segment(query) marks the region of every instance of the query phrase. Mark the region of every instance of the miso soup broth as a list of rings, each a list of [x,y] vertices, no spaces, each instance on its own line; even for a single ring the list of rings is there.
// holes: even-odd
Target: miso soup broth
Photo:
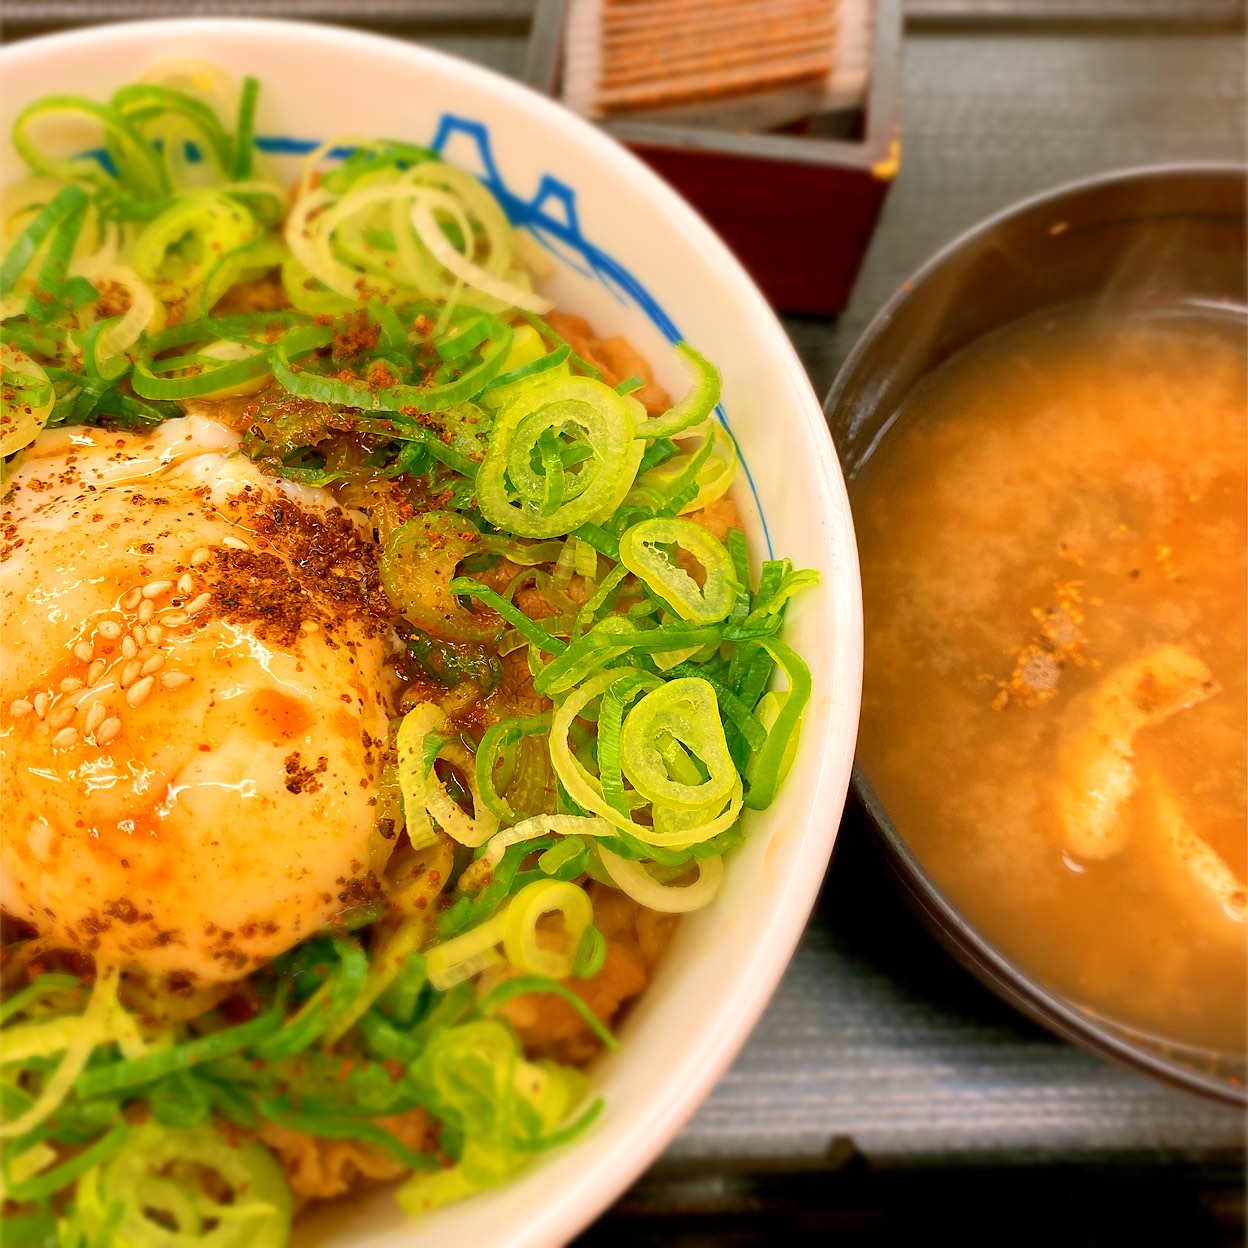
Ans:
[[[1032,977],[1083,1006],[1171,1041],[1233,1052],[1245,1047],[1246,924],[1246,621],[1248,474],[1245,325],[1237,316],[1175,308],[1162,313],[1084,307],[1046,313],[989,336],[958,354],[912,391],[851,487],[861,550],[866,642],[859,763],[900,833],[949,899],[981,933]]]

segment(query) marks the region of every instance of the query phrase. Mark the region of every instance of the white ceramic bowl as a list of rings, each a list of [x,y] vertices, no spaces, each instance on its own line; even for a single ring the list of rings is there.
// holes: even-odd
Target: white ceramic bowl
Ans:
[[[749,472],[737,489],[756,560],[770,550],[821,572],[822,584],[793,604],[786,635],[811,665],[815,685],[796,763],[776,804],[749,819],[749,840],[731,856],[722,892],[711,907],[685,920],[663,965],[621,1030],[622,1053],[599,1062],[594,1073],[607,1109],[587,1137],[535,1165],[517,1181],[413,1223],[383,1189],[337,1210],[332,1206],[301,1224],[297,1244],[367,1248],[446,1244],[535,1248],[565,1242],[593,1219],[651,1162],[694,1111],[741,1047],[788,962],[816,896],[842,813],[857,725],[861,664],[861,621],[856,549],[843,482],[818,402],[787,338],[757,289],[707,225],[665,184],[613,141],[550,101],[501,76],[419,46],[320,25],[224,19],[115,24],[0,49],[3,180],[18,172],[8,135],[17,112],[33,98],[56,91],[103,97],[162,58],[190,56],[258,76],[264,85],[257,129],[269,151],[299,151],[340,133],[391,137],[438,146],[450,160],[484,176],[518,226],[528,227],[557,263],[545,287],[561,308],[585,316],[600,333],[623,333],[655,363],[661,381],[679,394],[683,382],[667,344],[684,336],[723,369],[725,414]],[[775,229],[786,228],[778,202]]]

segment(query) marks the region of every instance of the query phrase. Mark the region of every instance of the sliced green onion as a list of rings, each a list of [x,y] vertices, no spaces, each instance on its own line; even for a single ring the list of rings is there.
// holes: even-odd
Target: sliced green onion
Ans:
[[[426,967],[430,983],[436,990],[444,992],[504,959],[497,948],[503,941],[506,915],[504,911],[459,936],[432,947],[426,952]]]
[[[435,704],[425,703],[416,707],[406,715],[400,725],[396,738],[399,780],[403,801],[406,830],[413,849],[421,849],[436,842],[436,835],[426,809],[426,800],[429,780],[441,740],[440,735],[446,724],[446,715]],[[430,751],[425,744],[431,737],[438,737]]]
[[[685,514],[705,507],[726,493],[735,477],[737,458],[735,444],[726,429],[713,421],[708,421],[699,429],[691,430],[690,435],[701,436],[695,449],[687,450],[682,438],[680,454],[638,477],[635,488],[628,497],[629,502],[635,501],[663,514]]]
[[[668,625],[655,628],[641,628],[633,620],[617,615],[608,615],[565,649],[535,677],[535,689],[545,696],[557,696],[571,689],[590,673],[628,654],[654,654],[703,646],[720,641],[720,632],[715,626],[688,624]]]
[[[69,1186],[90,1170],[115,1156],[124,1145],[130,1131],[129,1123],[118,1122],[108,1131],[81,1151],[52,1169],[42,1169],[23,1178],[6,1179],[3,1198],[21,1203],[33,1203],[45,1200]],[[48,1150],[53,1160],[57,1154],[52,1150]]]
[[[358,1141],[389,1152],[406,1167],[413,1170],[424,1170],[437,1167],[436,1156],[411,1149],[391,1133],[375,1123],[355,1117],[336,1118],[321,1114],[297,1113],[285,1113],[266,1106],[264,1112],[266,1118],[278,1125],[318,1138]]]
[[[19,1061],[30,1056],[45,1056],[64,1049],[64,1057],[46,1080],[37,1099],[24,1113],[0,1125],[0,1139],[18,1137],[40,1124],[60,1106],[78,1081],[95,1047],[109,1037],[108,1018],[117,1007],[118,972],[116,968],[106,968],[98,974],[85,1010],[80,1018],[51,1020],[45,1023],[31,1022],[20,1024],[0,1034],[0,1063]]]
[[[811,694],[812,682],[808,665],[785,643],[773,637],[760,640],[758,644],[766,650],[785,674],[789,686],[787,696],[768,729],[766,742],[751,760],[748,770],[752,780],[744,804],[752,809],[764,809],[770,805],[792,759],[792,742],[799,730],[802,714]]]
[[[284,291],[292,306],[309,315],[335,315],[354,310],[358,305],[358,300],[323,288],[318,281],[296,256],[290,254],[281,264],[281,278]]]
[[[521,316],[557,349],[567,347],[571,350],[569,344],[543,319],[521,309]],[[601,371],[593,364],[573,352],[568,358],[579,373],[597,380],[601,380]]]
[[[434,346],[440,358],[446,363],[455,363],[469,356],[489,338],[496,324],[495,318],[476,308],[462,308],[455,311],[446,330],[435,337]],[[523,327],[513,335],[503,366],[504,370],[514,366],[517,354],[525,354],[525,348],[529,341]]]
[[[134,270],[167,302],[177,302],[201,287],[218,262],[218,257],[237,251],[260,233],[259,225],[251,213],[234,198],[218,190],[202,190],[179,196],[168,209],[148,223],[133,244],[129,258]],[[217,295],[225,292],[223,284]],[[208,303],[216,302],[211,294]]]
[[[565,650],[567,643],[550,635],[541,625],[532,620],[517,608],[494,591],[471,578],[459,577],[452,582],[450,588],[453,594],[470,595],[490,607],[521,633],[530,643],[546,653],[559,654]]]
[[[106,1242],[113,1248],[170,1248],[199,1241],[214,1248],[282,1248],[288,1242],[292,1197],[280,1167],[266,1148],[255,1140],[228,1140],[211,1126],[179,1131],[150,1123],[133,1129],[118,1153],[80,1178],[69,1226],[90,1245]],[[205,1234],[202,1228],[211,1221],[217,1225]]]
[[[563,548],[564,543],[556,540],[528,543],[514,540],[499,534],[491,534],[482,537],[481,544],[483,549],[493,554],[499,555],[520,566],[535,566],[552,562],[557,560]]]
[[[739,589],[732,557],[722,543],[701,526],[678,518],[660,517],[633,525],[620,537],[620,561],[683,619],[705,624],[715,623],[726,618],[736,601]],[[678,546],[694,557],[704,569],[705,577],[701,586],[666,554],[665,546]]]
[[[641,905],[661,913],[683,913],[704,907],[713,899],[721,884],[723,872],[722,859],[718,856],[694,859],[698,871],[698,879],[691,884],[681,886],[661,884],[650,875],[642,864],[619,857],[600,845],[598,851],[601,860],[615,885]]]
[[[573,641],[577,640],[600,612],[609,606],[629,571],[623,564],[617,564],[603,579],[594,592],[584,603],[575,617],[570,635]],[[585,542],[591,549],[595,549],[590,542]],[[584,540],[578,536],[577,541]]]
[[[46,242],[65,219],[83,210],[88,202],[88,194],[82,187],[70,185],[63,188],[47,203],[8,248],[0,267],[0,295],[7,295],[24,275]]]
[[[476,495],[482,515],[498,528],[524,537],[541,538],[560,536],[612,514],[631,485],[642,451],[632,453],[634,418],[629,402],[603,384],[584,377],[541,377],[529,380],[497,417],[487,452],[476,477]],[[544,435],[574,438],[573,446],[589,451],[575,471],[538,472],[532,464]]]
[[[322,402],[371,411],[402,411],[409,409],[423,413],[433,413],[447,410],[476,397],[501,368],[512,334],[510,327],[501,325],[477,364],[447,382],[422,386],[388,385],[375,388],[292,367],[289,350],[283,342],[273,347],[273,372],[278,381],[292,394]]]
[[[505,913],[503,944],[506,955],[513,966],[526,974],[543,975],[553,979],[561,979],[571,975],[583,934],[593,921],[593,906],[584,890],[569,882],[550,879],[529,884],[512,899]],[[554,949],[547,944],[554,934],[544,929],[539,937],[539,919],[556,912],[562,917],[562,934],[560,947]]]
[[[46,425],[56,401],[54,387],[44,369],[26,354],[6,342],[0,341],[0,457],[7,456],[29,445]]]
[[[50,973],[41,975],[25,988],[15,993],[0,1005],[0,1025],[51,995],[74,992],[83,987],[82,981],[71,975]]]
[[[278,1032],[284,1020],[279,1010],[271,1009],[254,1019],[169,1048],[156,1050],[138,1058],[97,1066],[83,1073],[75,1085],[76,1094],[83,1099],[110,1094],[142,1086],[175,1071],[185,1070],[251,1046]]]
[[[285,1024],[281,1030],[266,1036],[251,1046],[257,1055],[267,1060],[279,1060],[295,1056],[317,1041],[336,1024],[341,1017],[349,1012],[364,986],[368,971],[368,959],[355,941],[347,938],[335,938],[332,943],[338,964],[329,977]]]
[[[604,798],[615,809],[625,816],[629,815],[630,801],[625,792],[620,757],[620,738],[626,706],[645,693],[661,687],[661,682],[646,675],[628,676],[614,683],[603,695],[599,716],[598,745],[599,781]]]
[[[387,990],[400,975],[415,968],[420,974],[408,977],[418,988],[427,976],[419,950],[428,934],[433,915],[420,913],[409,917],[375,943],[370,952],[368,976],[354,1000],[325,1031],[325,1043],[332,1044],[345,1035]]]
[[[703,357],[687,343],[682,342],[676,346],[676,354],[690,375],[691,387],[687,395],[661,415],[642,422],[635,433],[637,437],[648,439],[669,438],[686,431],[703,422],[714,410],[720,400],[721,378],[718,368]]]
[[[409,837],[415,849],[431,843],[435,836],[430,816],[450,836],[462,845],[476,847],[490,838],[498,828],[498,820],[481,795],[472,761],[460,746],[467,784],[474,803],[474,814],[470,817],[451,797],[433,769],[436,759],[451,747],[441,734],[446,725],[446,714],[433,704],[421,704],[405,716],[397,735],[400,785],[404,795],[404,807]]]
[[[548,1063],[524,1063],[511,1029],[494,1019],[478,1019],[433,1035],[411,1072],[421,1087],[424,1102],[445,1125],[444,1141],[451,1141],[453,1168],[415,1176],[400,1189],[399,1200],[406,1212],[417,1214],[480,1189],[506,1181],[532,1154],[564,1143],[586,1129],[598,1111],[593,1107],[568,1124],[569,1115],[584,1098],[588,1085],[585,1076],[577,1070]]]
[[[97,291],[83,276],[71,276],[70,268],[87,216],[87,205],[83,204],[66,212],[52,230],[43,253],[43,261],[33,289],[26,303],[26,316],[39,323],[45,324],[95,299]]]
[[[263,352],[229,343],[235,350],[211,354],[207,348],[191,356],[170,358],[156,361],[141,357],[134,366],[133,385],[136,392],[144,398],[166,400],[219,396],[267,376],[271,370],[267,357]]]
[[[575,880],[580,878],[585,872],[589,854],[589,847],[580,835],[572,835],[563,838],[550,848],[539,854],[538,867],[545,874],[557,879],[566,880]]]
[[[780,562],[785,569],[780,582],[765,600],[759,595],[760,601],[735,631],[735,636],[748,637],[756,630],[776,631],[783,617],[783,611],[789,600],[803,589],[818,583],[820,579],[819,573],[814,569],[793,570],[786,559]]]
[[[254,76],[249,75],[244,78],[239,103],[235,129],[233,162],[230,172],[234,180],[241,181],[251,176],[254,156],[254,136],[255,116],[260,84]]]
[[[185,145],[189,140],[197,148],[201,164],[207,158],[212,162],[214,178],[225,178],[230,161],[230,140],[215,111],[203,102],[179,90],[153,83],[134,83],[119,88],[112,97],[111,104],[118,114],[154,147],[159,143],[170,184],[180,189],[191,181],[185,173]]]
[[[449,588],[458,564],[474,550],[481,536],[469,519],[449,511],[430,511],[396,528],[386,540],[380,567],[383,588],[406,619],[434,637],[457,641],[497,642],[503,623],[493,614],[476,615],[463,608]]]
[[[666,829],[638,824],[611,806],[603,792],[600,781],[591,775],[571,748],[570,736],[576,719],[592,701],[599,697],[617,681],[639,674],[637,669],[617,668],[589,678],[568,696],[553,715],[550,743],[552,765],[571,799],[583,809],[601,817],[615,828],[642,843],[672,849],[686,849],[711,839],[730,828],[737,820],[742,802],[742,785],[738,775],[726,805],[720,811],[710,807],[698,812],[698,818],[682,819],[678,827]]]
[[[53,118],[71,123],[69,129],[85,120],[101,128],[120,181],[143,200],[159,199],[168,193],[168,183],[157,154],[113,108],[77,96],[54,95],[40,99],[23,110],[13,125],[12,141],[20,156],[36,171],[70,182],[109,183],[114,179],[92,155],[59,156],[36,141],[32,131],[36,123],[46,126]],[[79,134],[72,137],[72,151],[81,152],[92,144],[82,142]]]
[[[61,1241],[58,1238],[58,1220],[53,1214],[45,1212],[12,1214],[5,1219],[5,1240],[6,1248],[56,1248]]]
[[[173,1072],[157,1081],[145,1090],[146,1103],[156,1121],[167,1127],[190,1128],[204,1125],[212,1119],[213,1103],[207,1086],[188,1071],[180,1070]]]
[[[622,770],[634,787],[655,804],[682,809],[719,809],[729,799],[739,779],[724,737],[724,731],[714,691],[704,679],[681,678],[666,683],[644,695],[623,720],[620,748]],[[687,758],[707,772],[705,780],[691,782],[688,777],[672,778],[673,760]]]
[[[206,274],[199,290],[198,302],[201,317],[210,317],[213,306],[237,283],[252,277],[258,277],[283,263],[289,253],[284,243],[270,232],[256,235],[232,250],[221,254]]]
[[[503,304],[538,313],[548,311],[552,305],[550,300],[539,296],[473,262],[453,246],[440,226],[436,213],[437,208],[455,210],[456,204],[451,196],[433,191],[428,191],[414,200],[411,212],[411,224],[417,236],[438,263],[467,287],[490,296]],[[464,232],[471,236],[471,226]]]
[[[501,760],[499,754],[501,750],[527,737],[541,736],[544,740],[550,730],[550,718],[547,713],[526,719],[502,720],[488,728],[482,738],[475,755],[475,767],[477,788],[486,804],[499,820],[516,822],[517,814],[505,797],[498,793],[494,780],[494,769]]]
[[[574,1009],[601,1043],[611,1052],[619,1052],[619,1045],[615,1038],[579,995],[566,985],[548,977],[537,975],[524,975],[507,980],[491,989],[478,1001],[474,1013],[485,1018],[496,1012],[501,1005],[519,996],[542,994],[557,996]],[[596,927],[585,930],[597,932]]]
[[[542,814],[525,820],[499,832],[488,842],[482,855],[473,865],[484,864],[485,869],[489,870],[497,867],[507,849],[547,835],[602,837],[612,835],[612,825],[603,819],[578,815]]]
[[[597,927],[591,924],[584,932],[573,963],[572,974],[579,978],[591,978],[598,974],[605,964],[607,948],[605,938]],[[586,846],[586,862],[588,859],[588,846]]]

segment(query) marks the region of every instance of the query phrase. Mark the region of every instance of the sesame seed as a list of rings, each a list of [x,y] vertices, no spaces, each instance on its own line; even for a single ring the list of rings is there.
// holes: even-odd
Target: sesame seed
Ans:
[[[95,686],[101,679],[106,669],[107,665],[105,659],[96,659],[91,664],[88,670],[87,681],[88,686]]]
[[[137,653],[138,647],[132,636],[128,635],[122,639],[121,648],[122,655],[127,659],[133,659]]]
[[[190,562],[192,566],[200,566],[209,561],[211,557],[211,553],[209,549],[201,547],[196,549],[191,556]]]
[[[47,711],[48,701],[48,696],[46,692],[39,692],[34,696],[33,703],[33,708],[37,716],[40,720],[44,719]]]
[[[10,715],[16,718],[23,717],[33,712],[33,706],[31,702],[25,699],[17,699],[12,702],[9,709]]]
[[[166,579],[167,580],[159,580],[148,583],[142,590],[142,597],[146,599],[154,599],[162,596],[166,594],[173,588],[174,582]]]
[[[310,620],[303,620],[300,626],[301,631],[306,634],[311,634],[319,631],[319,625],[316,621]]]
[[[103,701],[95,701],[88,710],[85,725],[85,730],[88,735],[94,733],[107,717],[107,708]]]
[[[79,736],[78,730],[73,727],[65,727],[54,736],[51,743],[54,748],[67,749],[77,744]]]
[[[139,678],[141,674],[142,664],[137,657],[126,664],[120,678],[120,688],[129,689]]]
[[[75,677],[66,677],[60,681],[60,690],[65,693],[73,693],[84,687],[85,683],[82,679]]]
[[[121,609],[125,611],[132,611],[137,607],[142,599],[142,589],[137,587],[130,591],[121,599],[120,604]]]
[[[146,626],[146,636],[149,645],[159,645],[164,636],[164,628],[159,624],[153,623]]]
[[[70,723],[77,713],[77,706],[70,702],[62,702],[57,705],[48,713],[47,720],[51,728],[59,729]]]
[[[186,612],[189,617],[197,614],[207,606],[211,598],[211,594],[206,592],[199,595],[189,603],[187,605]]]
[[[195,580],[189,573],[185,573],[178,579],[177,588],[180,593],[187,596],[193,592],[195,585]]]
[[[150,599],[145,598],[140,603],[138,609],[138,619],[139,623],[145,625],[154,618],[155,606],[154,602]]]
[[[155,683],[155,676],[145,676],[126,691],[126,701],[130,707],[136,708],[146,700],[153,690]]]
[[[105,719],[98,727],[95,733],[96,743],[101,746],[105,745],[118,736],[122,728],[122,722],[120,718],[114,716]]]
[[[94,654],[94,649],[91,643],[86,641],[82,641],[73,646],[73,652],[78,659],[85,662],[90,662]]]
[[[165,671],[159,679],[163,687],[169,690],[176,690],[183,687],[193,679],[186,673],[177,671]]]
[[[189,616],[185,611],[174,611],[167,614],[161,618],[161,623],[165,626],[171,628],[178,627],[188,622]]]
[[[227,534],[222,539],[222,544],[233,549],[245,550],[249,548],[248,544],[241,539],[231,534]]]
[[[108,640],[114,640],[120,636],[122,631],[120,624],[115,621],[109,620],[104,620],[97,627],[97,632],[104,638]]]
[[[146,676],[157,671],[163,666],[166,656],[160,652],[156,652],[148,658],[142,665],[140,672],[141,676]]]

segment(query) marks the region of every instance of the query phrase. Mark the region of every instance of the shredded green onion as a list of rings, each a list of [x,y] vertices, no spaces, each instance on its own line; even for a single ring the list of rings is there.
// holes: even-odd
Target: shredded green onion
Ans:
[[[278,1032],[282,1024],[281,1014],[274,1009],[249,1022],[226,1028],[202,1037],[130,1060],[111,1063],[95,1067],[80,1076],[75,1085],[75,1094],[84,1099],[125,1091],[142,1086],[175,1071],[187,1070],[197,1065],[249,1047]]]

